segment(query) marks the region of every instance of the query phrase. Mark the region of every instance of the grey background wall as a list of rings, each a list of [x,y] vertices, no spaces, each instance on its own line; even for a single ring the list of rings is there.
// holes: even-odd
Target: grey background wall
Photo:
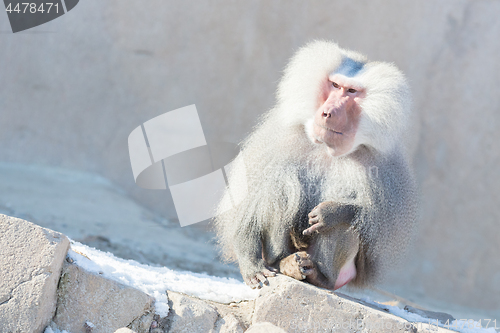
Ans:
[[[167,111],[196,103],[207,138],[238,142],[245,137],[256,123],[258,115],[273,106],[275,88],[287,60],[298,47],[313,39],[333,39],[341,45],[364,53],[372,60],[392,61],[407,74],[414,94],[414,111],[409,145],[422,195],[422,208],[420,232],[410,259],[389,288],[402,294],[409,293],[425,298],[474,307],[486,313],[500,314],[500,189],[500,59],[500,2],[493,0],[454,0],[402,2],[398,0],[332,1],[179,1],[85,0],[61,18],[22,33],[12,34],[6,15],[0,14],[0,161],[48,165],[100,173],[121,186],[130,196],[167,217],[176,217],[169,193],[139,189],[133,181],[127,146],[127,135],[141,123]]]

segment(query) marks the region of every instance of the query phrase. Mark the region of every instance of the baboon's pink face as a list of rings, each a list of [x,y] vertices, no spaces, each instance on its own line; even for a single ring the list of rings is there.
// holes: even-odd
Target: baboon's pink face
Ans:
[[[312,130],[309,134],[316,143],[326,145],[330,153],[334,156],[340,156],[349,152],[353,146],[362,110],[360,104],[361,100],[366,96],[365,89],[351,79],[339,74],[333,74],[326,78],[323,83],[321,89],[318,99],[318,108],[314,116]]]

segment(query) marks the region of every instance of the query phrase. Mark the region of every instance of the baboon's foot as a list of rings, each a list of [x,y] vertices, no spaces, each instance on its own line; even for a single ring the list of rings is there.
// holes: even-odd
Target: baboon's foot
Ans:
[[[303,280],[309,277],[315,277],[317,273],[316,272],[316,268],[313,262],[305,251],[300,251],[292,254],[280,261],[280,265],[279,267],[281,273],[296,279],[299,280]]]

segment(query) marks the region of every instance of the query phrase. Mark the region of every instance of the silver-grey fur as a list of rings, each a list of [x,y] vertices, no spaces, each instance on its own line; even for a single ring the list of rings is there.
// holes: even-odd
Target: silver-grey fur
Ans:
[[[333,42],[317,41],[305,46],[292,58],[279,85],[277,105],[263,117],[253,133],[245,140],[229,174],[229,188],[222,201],[215,223],[222,252],[226,259],[237,261],[245,281],[269,267],[278,267],[280,260],[295,252],[291,237],[293,233],[300,238],[303,230],[309,227],[307,214],[319,203],[327,201],[356,205],[361,208],[350,225],[360,238],[359,252],[355,262],[359,273],[350,285],[364,286],[377,282],[387,268],[396,262],[410,240],[415,225],[417,205],[415,186],[404,152],[402,136],[406,128],[410,109],[410,94],[404,75],[391,64],[367,61],[361,54],[341,49]],[[317,109],[316,102],[321,78],[336,70],[346,57],[362,63],[364,68],[353,77],[366,88],[367,94],[363,102],[361,118],[353,149],[345,156],[335,157],[328,154],[324,145],[314,144],[306,134],[308,123]],[[311,236],[316,242],[316,251],[323,251],[326,257],[332,256],[336,240],[320,234]],[[325,276],[331,275],[332,264],[322,262],[317,265]],[[228,203],[236,204],[236,208],[228,210]]]

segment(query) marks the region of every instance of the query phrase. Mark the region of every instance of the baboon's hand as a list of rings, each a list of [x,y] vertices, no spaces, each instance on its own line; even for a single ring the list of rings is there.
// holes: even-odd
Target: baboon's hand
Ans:
[[[335,214],[339,207],[337,203],[331,201],[327,201],[321,203],[314,208],[312,210],[308,215],[309,219],[309,223],[310,227],[303,231],[303,235],[310,235],[316,232],[321,232],[326,230],[334,226],[337,221],[335,221]]]
[[[350,224],[354,220],[360,209],[358,206],[351,204],[341,204],[331,201],[325,201],[316,206],[308,215],[310,227],[303,231],[303,235],[310,235],[316,232],[321,232],[329,229],[342,222]]]
[[[265,268],[247,275],[243,276],[245,283],[253,289],[257,288],[258,289],[262,288],[262,286],[267,285],[269,285],[269,280],[268,282],[267,277],[272,277],[276,276],[277,269],[270,267],[265,267]]]

